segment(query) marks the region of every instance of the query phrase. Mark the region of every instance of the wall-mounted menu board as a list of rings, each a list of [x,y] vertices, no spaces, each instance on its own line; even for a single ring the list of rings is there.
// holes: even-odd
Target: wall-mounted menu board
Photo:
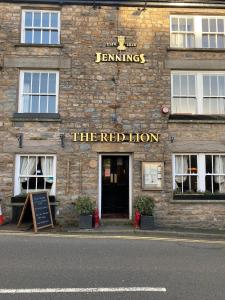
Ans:
[[[33,220],[34,230],[36,232],[40,229],[48,227],[54,227],[53,224],[52,217],[49,200],[48,193],[46,192],[37,192],[33,193],[29,193],[27,196],[19,221],[17,225],[19,227],[21,223],[26,209],[29,204],[31,205],[32,216]]]
[[[142,188],[145,190],[161,190],[163,185],[163,172],[164,174],[163,167],[163,163],[161,162],[142,162]]]

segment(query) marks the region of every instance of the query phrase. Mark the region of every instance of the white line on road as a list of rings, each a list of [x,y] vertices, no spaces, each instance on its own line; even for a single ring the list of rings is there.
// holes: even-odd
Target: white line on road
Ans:
[[[127,292],[166,292],[166,288],[162,287],[126,287],[108,288],[104,288],[100,287],[98,288],[49,288],[21,289],[0,289],[0,294],[31,294],[36,293],[40,294],[47,293],[114,293],[118,292],[122,293]]]

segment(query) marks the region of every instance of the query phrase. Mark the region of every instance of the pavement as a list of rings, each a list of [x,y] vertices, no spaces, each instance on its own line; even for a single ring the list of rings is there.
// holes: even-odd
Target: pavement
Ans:
[[[161,228],[157,228],[153,230],[144,230],[136,229],[130,224],[123,225],[119,225],[105,224],[107,225],[102,225],[97,228],[89,229],[80,229],[75,226],[61,226],[57,225],[53,228],[47,228],[39,230],[38,233],[46,234],[75,235],[88,235],[121,236],[148,237],[183,238],[197,239],[218,240],[225,240],[225,230],[205,229],[200,230],[195,229]],[[24,224],[19,228],[14,224],[8,223],[0,226],[0,233],[32,233],[33,229],[31,224]]]

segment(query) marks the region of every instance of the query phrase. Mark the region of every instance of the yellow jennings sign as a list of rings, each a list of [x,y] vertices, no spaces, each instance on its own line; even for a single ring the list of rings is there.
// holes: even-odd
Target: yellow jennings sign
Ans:
[[[73,141],[76,142],[114,142],[118,143],[123,142],[144,143],[160,142],[159,141],[159,134],[157,133],[88,133],[84,132],[86,133],[73,133]]]
[[[129,47],[136,47],[136,44],[130,43],[126,43],[125,37],[123,36],[118,36],[117,39],[117,43],[115,43],[107,44],[107,46],[113,47],[117,47],[117,50],[120,52],[116,54],[106,53],[97,52],[96,55],[96,63],[105,62],[131,62],[144,64],[145,62],[145,58],[144,54],[128,54],[120,53],[124,51]]]

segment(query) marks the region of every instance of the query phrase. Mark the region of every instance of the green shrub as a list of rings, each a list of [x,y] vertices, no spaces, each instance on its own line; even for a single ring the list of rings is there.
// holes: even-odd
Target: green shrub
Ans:
[[[142,216],[143,215],[152,216],[153,214],[154,206],[154,202],[153,198],[144,195],[140,195],[135,198],[135,201],[134,208],[136,208]]]
[[[93,214],[95,207],[95,203],[91,200],[89,196],[81,196],[79,197],[78,197],[75,203],[75,209],[77,213],[77,214],[82,215],[89,215]]]

